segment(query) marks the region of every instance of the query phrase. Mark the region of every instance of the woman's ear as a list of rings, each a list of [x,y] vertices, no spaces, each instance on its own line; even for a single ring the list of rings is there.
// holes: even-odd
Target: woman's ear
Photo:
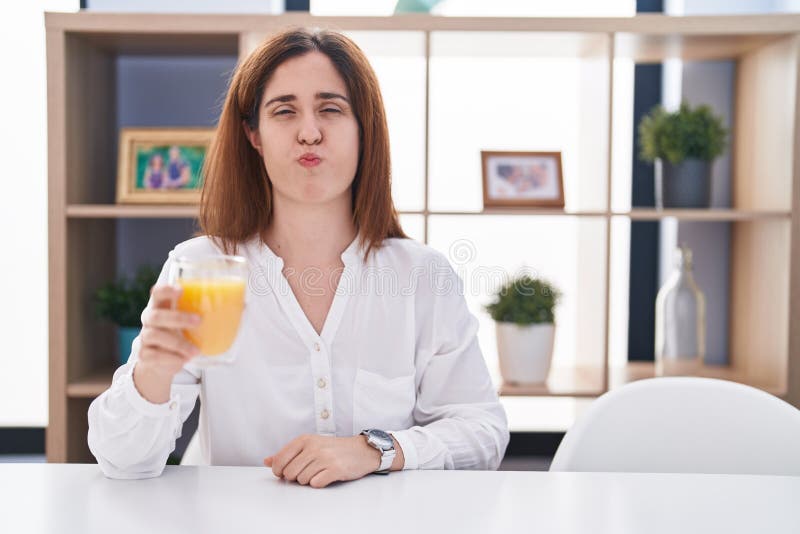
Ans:
[[[242,127],[251,145],[259,154],[263,156],[260,137],[258,130],[251,130],[244,119],[242,122]]]

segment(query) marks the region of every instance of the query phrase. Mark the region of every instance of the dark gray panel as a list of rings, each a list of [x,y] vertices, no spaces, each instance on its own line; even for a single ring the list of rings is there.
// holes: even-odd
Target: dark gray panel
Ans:
[[[118,245],[117,250],[117,269],[119,274],[132,275],[140,265],[148,263],[160,269],[166,260],[169,252],[177,244],[190,238],[196,229],[196,221],[188,219],[123,219],[117,222],[116,237]]]
[[[118,127],[131,126],[160,127],[214,126],[218,119],[231,76],[237,61],[237,57],[220,57],[120,56],[117,60],[117,79]],[[162,219],[154,220],[124,219],[117,222],[117,264],[119,273],[130,274],[141,264],[150,263],[160,267],[166,259],[168,252],[178,243],[191,237],[195,230],[194,222],[187,219]]]
[[[713,364],[728,364],[728,320],[730,269],[730,248],[731,232],[730,223],[683,222],[678,224],[678,243],[686,242],[694,252],[695,264],[695,277],[706,298],[706,362]],[[682,78],[682,97],[693,105],[708,104],[714,112],[722,117],[726,126],[732,131],[735,100],[735,63],[731,61],[684,62]],[[730,148],[713,163],[711,208],[725,208],[731,206],[731,152]]]

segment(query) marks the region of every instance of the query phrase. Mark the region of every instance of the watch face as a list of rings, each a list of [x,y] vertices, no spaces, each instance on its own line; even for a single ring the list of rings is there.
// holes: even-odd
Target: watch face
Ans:
[[[367,433],[368,439],[377,445],[383,450],[387,450],[393,448],[393,442],[392,438],[388,433],[381,430],[373,429],[364,431]]]

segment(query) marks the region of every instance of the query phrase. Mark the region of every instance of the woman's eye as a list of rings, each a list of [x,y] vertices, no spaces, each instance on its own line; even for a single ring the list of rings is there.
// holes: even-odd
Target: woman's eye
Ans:
[[[294,111],[286,109],[285,109],[274,112],[273,114],[277,116],[278,115],[285,115],[292,114],[295,112]],[[321,111],[324,112],[341,113],[341,110],[334,108],[326,108]]]

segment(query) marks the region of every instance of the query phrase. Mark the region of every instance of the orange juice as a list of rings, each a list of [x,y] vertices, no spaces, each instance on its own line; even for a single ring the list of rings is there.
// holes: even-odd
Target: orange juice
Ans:
[[[245,281],[240,278],[228,277],[230,278],[216,278],[178,279],[177,283],[182,287],[182,292],[177,304],[179,310],[200,315],[203,319],[198,327],[184,331],[184,336],[200,349],[201,355],[208,356],[218,355],[228,350],[235,339],[244,307]]]

